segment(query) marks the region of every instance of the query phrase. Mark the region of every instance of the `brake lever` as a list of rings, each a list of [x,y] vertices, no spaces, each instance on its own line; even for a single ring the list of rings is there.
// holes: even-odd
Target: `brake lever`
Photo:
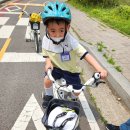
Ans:
[[[107,82],[100,80],[95,83],[95,84],[97,88],[99,84],[104,83],[105,84]]]

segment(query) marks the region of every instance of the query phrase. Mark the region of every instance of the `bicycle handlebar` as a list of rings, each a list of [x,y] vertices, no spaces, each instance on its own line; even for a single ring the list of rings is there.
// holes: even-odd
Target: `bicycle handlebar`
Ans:
[[[72,87],[74,86],[70,85],[66,87],[68,88],[66,88],[65,89],[67,89],[71,92],[76,93],[81,93],[83,90],[84,92],[84,90],[86,87],[87,86],[97,87],[100,83],[105,83],[105,82],[100,80],[101,78],[100,72],[95,72],[92,77],[88,80],[87,81],[82,87],[82,88],[77,90]],[[56,82],[51,73],[53,71],[50,69],[48,69],[47,74],[50,80],[54,83],[56,83]],[[63,87],[63,91],[64,89]]]

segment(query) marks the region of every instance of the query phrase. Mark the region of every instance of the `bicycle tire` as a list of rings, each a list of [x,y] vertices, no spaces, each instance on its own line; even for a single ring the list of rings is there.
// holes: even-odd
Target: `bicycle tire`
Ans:
[[[34,34],[34,39],[36,52],[39,53],[40,47],[39,49],[39,44],[38,35],[35,31]]]

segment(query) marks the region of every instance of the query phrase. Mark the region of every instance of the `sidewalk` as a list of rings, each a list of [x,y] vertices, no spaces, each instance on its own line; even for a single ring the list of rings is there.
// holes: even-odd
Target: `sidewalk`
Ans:
[[[130,110],[130,57],[129,59],[130,53],[130,38],[127,37],[123,35],[117,31],[110,28],[91,18],[87,17],[88,16],[84,13],[70,6],[72,14],[72,22],[71,26],[74,31],[78,34],[80,38],[84,40],[86,42],[82,42],[82,43],[88,50],[101,64],[108,72],[108,77],[107,79],[110,84],[111,84],[112,88],[111,88],[121,98],[121,100],[125,102],[125,103],[128,107]],[[112,52],[112,56],[118,65],[120,65],[123,70],[121,73],[116,70],[113,66],[109,64],[103,56],[102,52],[98,52],[97,49],[98,48],[94,45],[86,44],[89,43],[93,43],[95,44],[102,41],[105,46],[110,50],[116,50]]]

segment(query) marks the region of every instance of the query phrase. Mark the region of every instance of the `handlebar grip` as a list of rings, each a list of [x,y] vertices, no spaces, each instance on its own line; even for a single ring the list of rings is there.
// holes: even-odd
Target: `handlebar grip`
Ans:
[[[101,77],[100,72],[95,72],[92,77],[94,77],[95,80],[101,79]]]

